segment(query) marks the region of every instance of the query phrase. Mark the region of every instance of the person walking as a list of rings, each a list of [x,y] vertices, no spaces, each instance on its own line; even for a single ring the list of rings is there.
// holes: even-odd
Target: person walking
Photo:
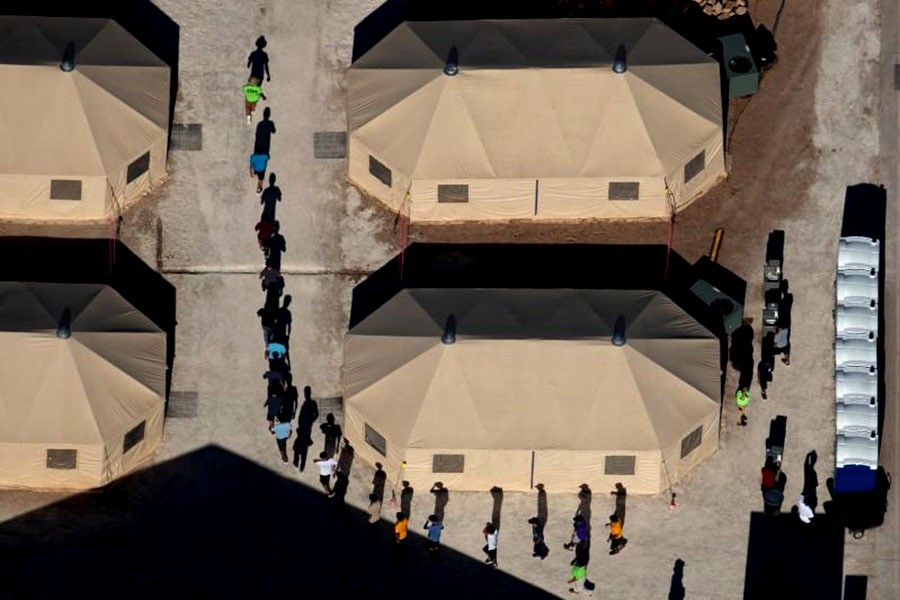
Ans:
[[[749,387],[739,387],[735,393],[735,402],[740,414],[740,417],[737,424],[740,426],[747,426],[747,417],[744,411],[749,407],[750,401],[750,392]]]
[[[275,311],[275,325],[273,329],[273,334],[276,338],[287,345],[291,335],[292,319],[292,314],[289,308],[292,302],[292,296],[288,294],[284,296],[281,307]]]
[[[624,549],[627,543],[627,539],[623,537],[623,527],[616,514],[614,514],[609,517],[609,522],[607,525],[610,531],[609,535],[610,547],[610,555],[618,554],[622,550]]]
[[[308,433],[301,432],[298,426],[298,431],[292,447],[293,451],[293,466],[299,468],[300,473],[304,471],[308,455],[308,449],[313,445],[313,441]]]
[[[257,154],[255,153],[250,155],[249,162],[250,167],[249,172],[251,178],[256,177],[257,181],[256,193],[261,194],[263,190],[263,183],[265,176],[268,162],[271,156],[267,153],[263,153]]]
[[[544,561],[549,554],[549,549],[544,540],[544,528],[538,516],[536,516],[529,519],[528,522],[532,528],[533,550],[532,557],[537,557]]]
[[[573,531],[569,542],[562,546],[567,550],[573,550],[576,546],[585,542],[588,540],[588,528],[587,523],[583,515],[577,514],[573,519]]]
[[[778,474],[778,467],[773,457],[767,456],[764,465],[761,470],[761,479],[760,490],[762,494],[777,488]]]
[[[282,461],[286,464],[288,462],[287,449],[287,441],[292,435],[290,419],[284,422],[276,420],[273,430]]]
[[[812,524],[812,521],[815,516],[814,512],[806,502],[805,496],[801,494],[798,499],[797,507],[798,511],[798,516],[801,522],[808,525]]]
[[[761,395],[762,399],[767,399],[767,385],[773,381],[773,376],[775,360],[774,332],[769,332],[763,337],[761,345],[761,359],[757,366],[757,377],[761,390]]]
[[[482,532],[485,540],[485,544],[482,549],[487,557],[484,562],[495,568],[498,567],[497,555],[498,539],[498,530],[492,523],[488,522]]]
[[[251,76],[246,84],[241,88],[245,99],[245,115],[247,124],[252,124],[252,114],[255,110],[256,106],[260,99],[267,100],[266,96],[262,90],[260,77]]]
[[[280,221],[275,221],[273,232],[268,242],[267,249],[266,264],[271,267],[280,272],[281,269],[282,255],[286,250],[286,241],[284,237],[280,232]]]
[[[257,316],[260,318],[261,326],[264,342],[264,347],[266,349],[272,338],[272,332],[275,325],[275,311],[262,307],[257,312]]]
[[[271,81],[269,69],[269,59],[265,49],[267,45],[267,39],[263,36],[259,36],[255,42],[256,50],[252,51],[248,57],[247,67],[250,69],[250,76],[262,81],[264,74],[267,81]]]
[[[373,525],[381,519],[382,501],[374,494],[370,494],[369,497],[369,506],[368,504],[366,523],[369,525]]]
[[[396,522],[394,530],[395,538],[395,542],[399,545],[405,545],[404,543],[408,535],[408,525],[409,521],[407,516],[402,512],[398,512],[396,515]]]
[[[282,396],[276,393],[270,393],[265,401],[263,405],[267,410],[266,420],[268,424],[268,428],[270,432],[274,432],[274,421],[281,411],[283,401]]]
[[[424,526],[427,531],[427,546],[429,551],[433,552],[438,550],[440,546],[440,539],[442,531],[444,527],[437,515],[430,515]]]
[[[327,494],[331,495],[332,491],[330,484],[331,476],[336,471],[337,462],[335,459],[324,452],[322,452],[318,459],[314,459],[314,462],[318,470],[320,483]]]
[[[585,591],[590,597],[594,587],[587,579],[587,564],[580,561],[573,561],[570,579],[566,581],[569,586],[568,592],[578,595]]]
[[[782,354],[781,362],[787,366],[790,366],[790,352],[791,348],[790,343],[790,329],[776,324],[775,331],[773,340],[775,349],[775,354]]]
[[[263,119],[257,124],[254,143],[254,153],[269,153],[271,145],[271,136],[276,133],[275,123],[271,119],[271,111],[270,107],[266,107],[263,112]]]
[[[335,423],[335,418],[332,412],[326,415],[326,422],[320,425],[320,429],[323,434],[325,439],[323,453],[330,457],[333,457],[338,447],[339,441],[342,436],[342,431],[340,426]]]

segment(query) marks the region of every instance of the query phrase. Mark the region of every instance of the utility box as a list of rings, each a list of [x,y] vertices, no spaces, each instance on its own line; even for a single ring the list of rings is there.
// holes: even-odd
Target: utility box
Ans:
[[[752,95],[757,92],[759,87],[759,71],[744,34],[739,33],[718,38],[723,48],[723,67],[728,84],[729,98]]]

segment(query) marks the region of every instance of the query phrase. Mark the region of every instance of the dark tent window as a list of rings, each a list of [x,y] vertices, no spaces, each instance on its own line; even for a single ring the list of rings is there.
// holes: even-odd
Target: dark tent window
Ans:
[[[125,434],[123,445],[123,453],[126,453],[144,439],[145,435],[145,431],[146,421],[142,421],[141,423]]]
[[[634,475],[636,462],[636,457],[632,455],[611,455],[605,457],[605,464],[604,475]]]
[[[49,469],[75,469],[77,466],[77,450],[73,449],[48,449],[46,457],[46,467]]]
[[[441,184],[437,186],[438,194],[438,203],[467,203],[469,199],[469,185],[449,184]]]
[[[681,448],[681,458],[685,457],[701,444],[702,440],[702,426],[698,427],[684,438],[683,437]]]
[[[150,153],[148,151],[130,164],[127,169],[127,183],[130,183],[148,171],[150,163]]]
[[[705,150],[703,150],[686,164],[684,170],[684,181],[687,183],[702,172],[705,167]]]
[[[610,182],[609,186],[608,199],[612,201],[637,200],[639,199],[639,190],[640,186],[639,182]]]
[[[464,455],[460,454],[434,454],[433,458],[432,473],[464,473]]]
[[[365,423],[365,441],[374,448],[382,455],[386,457],[386,442],[385,438],[370,426]]]
[[[369,170],[370,174],[390,188],[392,184],[392,174],[391,170],[379,161],[370,155],[369,158]]]
[[[80,201],[82,198],[82,182],[79,180],[51,180],[50,195],[50,200],[69,200]]]

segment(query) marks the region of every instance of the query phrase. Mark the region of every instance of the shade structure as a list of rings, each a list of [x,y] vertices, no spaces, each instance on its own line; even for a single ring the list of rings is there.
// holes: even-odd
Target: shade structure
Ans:
[[[0,17],[0,85],[5,91],[0,100],[0,218],[30,220],[97,220],[117,215],[165,175],[169,110],[170,68],[113,20],[89,18]],[[74,44],[74,69],[67,72],[59,67],[70,42]]]
[[[660,291],[628,290],[585,290],[435,289],[404,289],[352,328],[345,339],[343,381],[345,405],[345,435],[363,459],[380,462],[415,485],[428,486],[438,480],[457,490],[486,490],[494,485],[513,490],[527,490],[540,481],[550,490],[572,490],[583,482],[603,490],[620,481],[634,493],[658,493],[717,449],[721,383],[720,340]],[[611,341],[617,321],[624,325],[625,344],[617,345]]]
[[[131,470],[150,457],[162,440],[165,403],[167,334],[110,287],[102,284],[73,284],[0,282],[0,487],[40,489],[83,489],[101,486]]]
[[[654,18],[630,19],[560,19],[404,22],[352,64],[348,77],[349,177],[359,188],[415,221],[443,221],[508,219],[661,218],[688,205],[725,176],[719,64]],[[612,67],[621,46],[627,69],[619,74]],[[456,75],[445,74],[447,64],[455,65]]]

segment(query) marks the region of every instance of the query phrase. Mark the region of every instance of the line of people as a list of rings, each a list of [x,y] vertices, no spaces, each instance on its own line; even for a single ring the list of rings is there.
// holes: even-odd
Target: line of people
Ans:
[[[790,366],[791,347],[790,338],[793,295],[789,290],[789,283],[787,279],[783,279],[778,290],[778,317],[773,331],[766,333],[761,340],[761,359],[755,366],[762,399],[768,399],[768,386],[773,380],[776,355],[782,355],[781,362],[786,366]],[[747,413],[751,400],[750,387],[752,382],[754,365],[754,334],[752,318],[744,318],[741,325],[732,332],[729,353],[729,359],[733,368],[739,372],[739,380],[735,395],[735,403],[739,412],[738,426],[747,426]]]

